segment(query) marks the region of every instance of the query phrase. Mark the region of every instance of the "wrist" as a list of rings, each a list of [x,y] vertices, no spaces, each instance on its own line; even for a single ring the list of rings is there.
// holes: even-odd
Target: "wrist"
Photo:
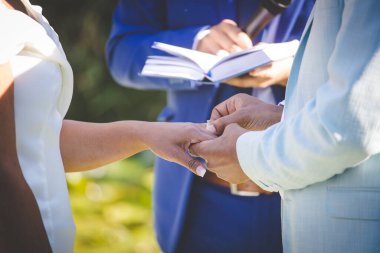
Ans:
[[[273,106],[274,111],[273,120],[272,119],[273,124],[275,124],[281,121],[282,116],[284,107],[281,105],[273,105],[274,107]]]
[[[281,120],[283,111],[283,107],[278,105],[269,105],[270,107],[268,111],[268,113],[265,119],[263,122],[262,128],[256,129],[257,130],[264,130],[270,127],[275,124],[279,123]]]
[[[282,102],[283,102],[285,101],[281,101],[278,105],[273,105],[274,112],[276,112],[278,114],[282,114],[283,110],[284,107]]]
[[[127,145],[133,142],[137,152],[139,152],[144,151],[149,149],[149,146],[147,140],[149,139],[148,135],[150,135],[150,131],[149,126],[154,123],[149,122],[139,121],[125,121],[123,127],[124,131],[128,134],[124,135],[127,136],[123,142],[127,144]]]

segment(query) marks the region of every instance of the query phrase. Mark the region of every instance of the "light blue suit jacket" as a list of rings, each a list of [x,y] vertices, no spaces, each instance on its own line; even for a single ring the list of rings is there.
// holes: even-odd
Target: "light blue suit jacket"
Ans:
[[[265,131],[247,133],[240,137],[237,144],[238,156],[243,169],[254,181],[267,190],[282,192],[283,200],[282,222],[284,251],[293,253],[332,252],[380,252],[380,73],[380,0],[318,0],[316,4],[296,57],[287,88],[284,120]]]

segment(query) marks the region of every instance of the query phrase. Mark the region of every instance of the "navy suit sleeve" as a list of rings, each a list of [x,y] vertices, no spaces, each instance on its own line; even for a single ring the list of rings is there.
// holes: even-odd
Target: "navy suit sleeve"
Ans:
[[[204,27],[187,27],[182,29],[170,30],[167,28],[166,15],[166,0],[120,0],[113,15],[113,25],[106,49],[106,56],[108,65],[113,78],[121,85],[141,89],[194,89],[189,81],[174,79],[169,79],[145,77],[141,76],[140,73],[148,55],[159,55],[160,51],[150,48],[155,41],[177,45],[182,47],[191,48],[196,34]]]

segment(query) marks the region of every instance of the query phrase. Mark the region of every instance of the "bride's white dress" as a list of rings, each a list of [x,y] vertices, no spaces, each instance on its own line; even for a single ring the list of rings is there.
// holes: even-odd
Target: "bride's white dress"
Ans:
[[[72,94],[73,76],[72,71],[60,44],[58,37],[41,13],[41,8],[37,6],[32,6],[28,0],[22,0],[30,16],[17,11],[7,9],[0,0],[0,64],[10,62],[15,82],[15,112],[17,152],[22,171],[27,182],[32,190],[37,201],[53,252],[60,253],[73,252],[75,229],[70,206],[66,181],[60,150],[59,138],[63,120],[69,106]]]

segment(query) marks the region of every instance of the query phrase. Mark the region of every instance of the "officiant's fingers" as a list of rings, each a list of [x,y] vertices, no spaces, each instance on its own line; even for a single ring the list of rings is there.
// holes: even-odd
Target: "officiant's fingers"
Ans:
[[[233,78],[225,82],[228,84],[236,87],[247,88],[263,88],[267,87],[272,84],[271,83],[267,81],[270,79],[266,76],[257,76],[257,73],[254,77],[249,74],[241,77]]]
[[[216,40],[210,38],[210,39],[203,41],[199,42],[202,43],[201,46],[202,50],[201,51],[212,54],[216,55],[219,53],[217,52],[221,53],[220,51],[223,50]],[[228,52],[227,51],[224,53],[228,55]]]
[[[243,49],[247,49],[253,46],[250,37],[245,33],[241,31],[240,31],[237,36],[235,40],[235,41],[238,45],[240,47]]]
[[[220,48],[228,53],[227,55],[230,53],[242,51],[242,48],[232,39],[230,37],[227,33],[227,31],[221,30],[217,30],[217,32],[213,33],[213,40],[217,42]]]
[[[220,45],[221,48],[228,49],[232,47],[235,43],[233,41],[224,30],[224,28],[220,26],[215,26],[215,28],[208,34],[209,38],[216,42]]]
[[[248,35],[241,30],[234,21],[226,19],[221,22],[221,27],[222,25],[223,30],[237,46],[243,49],[246,49],[252,46],[252,42]]]

